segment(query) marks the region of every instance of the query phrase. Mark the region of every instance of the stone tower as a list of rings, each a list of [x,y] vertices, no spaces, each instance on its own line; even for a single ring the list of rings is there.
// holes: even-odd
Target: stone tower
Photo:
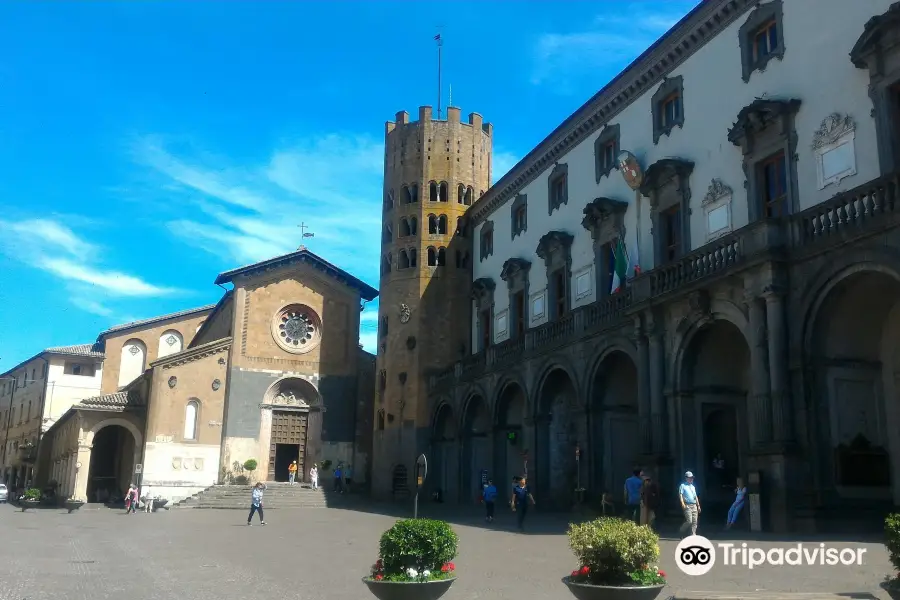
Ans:
[[[493,128],[479,114],[471,113],[466,124],[460,121],[460,108],[448,107],[446,120],[432,120],[432,107],[420,107],[418,121],[410,122],[408,112],[397,112],[395,122],[386,122],[380,285],[379,335],[376,371],[376,408],[372,473],[373,493],[378,497],[390,497],[396,480],[402,481],[402,467],[406,467],[409,491],[414,489],[414,462],[417,455],[428,448],[433,407],[427,404],[427,377],[430,372],[447,367],[471,352],[471,269],[476,256],[465,218],[466,210],[490,187]]]

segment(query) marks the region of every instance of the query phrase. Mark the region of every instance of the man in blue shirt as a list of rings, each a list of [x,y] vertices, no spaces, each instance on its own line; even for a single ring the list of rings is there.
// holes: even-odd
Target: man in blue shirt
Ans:
[[[524,522],[528,507],[528,500],[532,505],[536,504],[532,495],[530,489],[527,485],[527,478],[524,476],[519,479],[518,484],[514,489],[513,497],[511,503],[512,510],[517,513],[517,523],[519,530],[524,530]]]
[[[680,527],[680,533],[684,533],[686,529],[690,528],[692,535],[696,535],[699,515],[701,511],[700,502],[694,484],[694,477],[692,472],[687,471],[684,477],[684,481],[679,487],[679,499],[685,520],[684,524]]]
[[[495,503],[498,493],[497,489],[494,485],[491,479],[489,479],[483,491],[483,500],[485,504],[486,514],[486,521],[491,522],[493,521],[495,508]]]
[[[643,471],[640,469],[635,469],[631,477],[626,479],[624,487],[624,502],[626,506],[627,516],[636,522],[640,523],[640,512],[641,492],[643,484]]]

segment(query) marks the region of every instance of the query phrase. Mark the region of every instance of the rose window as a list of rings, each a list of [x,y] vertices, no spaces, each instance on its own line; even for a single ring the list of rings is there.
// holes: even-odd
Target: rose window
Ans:
[[[273,320],[273,335],[281,347],[291,352],[302,353],[309,351],[318,344],[320,337],[320,321],[318,315],[308,307],[301,305],[291,305],[281,310]]]

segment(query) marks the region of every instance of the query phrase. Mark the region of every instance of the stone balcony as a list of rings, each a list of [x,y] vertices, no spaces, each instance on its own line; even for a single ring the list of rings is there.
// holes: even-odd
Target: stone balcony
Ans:
[[[622,325],[642,310],[692,291],[761,263],[774,259],[794,261],[804,259],[895,227],[900,223],[900,172],[895,172],[838,195],[827,201],[788,217],[761,220],[748,225],[699,248],[678,260],[655,268],[632,279],[623,291],[572,311],[562,318],[528,330],[522,339],[506,340],[429,376],[429,392],[440,392],[460,383],[472,381],[488,372],[497,371],[530,358]]]

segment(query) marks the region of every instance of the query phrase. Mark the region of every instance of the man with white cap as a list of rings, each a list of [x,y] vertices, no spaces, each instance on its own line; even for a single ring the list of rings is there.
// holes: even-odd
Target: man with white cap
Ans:
[[[679,498],[685,520],[684,524],[680,527],[681,534],[689,527],[691,531],[691,535],[696,535],[698,523],[698,518],[701,511],[699,498],[693,483],[694,480],[692,471],[687,471],[684,476],[685,480],[679,487]]]

